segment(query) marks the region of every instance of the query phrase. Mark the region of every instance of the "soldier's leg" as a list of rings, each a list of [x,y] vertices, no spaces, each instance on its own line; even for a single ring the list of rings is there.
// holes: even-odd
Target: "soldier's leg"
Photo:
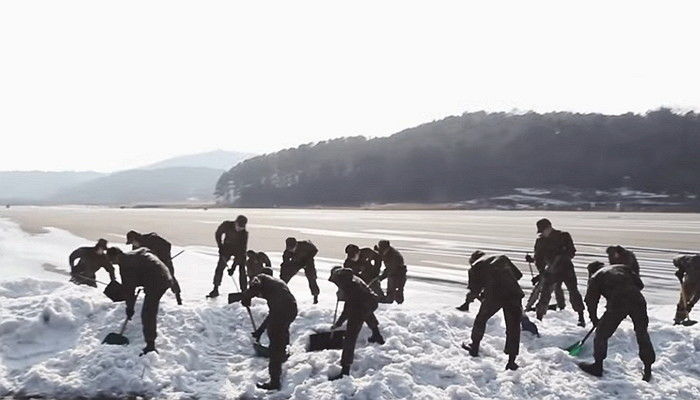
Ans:
[[[213,285],[216,287],[220,286],[222,281],[223,273],[227,265],[230,255],[220,253],[219,258],[217,264],[213,281]]]
[[[245,262],[245,255],[240,256],[234,256],[232,268],[238,268],[239,276],[239,280],[240,290],[243,291],[247,289],[247,282],[248,282],[246,273]]]
[[[349,366],[354,362],[354,352],[357,339],[364,321],[363,317],[359,315],[354,314],[349,317],[346,328],[346,331],[342,354],[340,363],[343,368],[349,369]]]
[[[626,313],[621,311],[614,311],[606,310],[600,319],[596,327],[594,341],[594,359],[596,363],[602,364],[603,360],[607,357],[608,340],[616,330],[622,320],[626,317]]]
[[[557,306],[560,310],[565,308],[566,303],[565,302],[565,298],[561,283],[560,283],[556,285],[555,284],[554,290],[555,298]]]
[[[542,289],[543,281],[541,278],[533,287],[529,297],[526,304],[526,311],[527,311],[531,310],[539,298]]]
[[[579,313],[583,312],[584,308],[583,300],[577,286],[577,278],[575,272],[572,267],[567,273],[564,280],[564,284],[565,284],[569,293],[569,297],[573,310]]]
[[[167,289],[162,289],[147,293],[145,295],[142,307],[141,314],[144,338],[148,347],[153,347],[157,334],[157,318],[160,300]]]
[[[304,268],[306,277],[308,281],[309,286],[311,293],[314,297],[318,296],[320,292],[317,282],[317,272],[315,267],[315,263],[312,257],[306,264]]]
[[[548,272],[543,272],[545,273],[541,274],[542,278],[541,282],[542,286],[539,298],[536,307],[537,314],[537,318],[541,320],[546,313],[548,309],[551,296],[554,286],[557,282],[552,274]]]
[[[487,322],[501,307],[500,303],[486,298],[482,302],[476,317],[474,321],[471,333],[471,347],[470,354],[473,350],[473,355],[478,354],[479,346],[485,332]]]
[[[407,278],[406,277],[406,272],[403,272],[401,275],[397,276],[396,281],[397,279],[396,286],[396,293],[395,297],[398,304],[402,304],[404,301],[404,289],[406,282]]]
[[[385,302],[390,304],[394,302],[396,298],[397,285],[397,281],[395,276],[390,274],[387,278],[387,289],[386,293]]]
[[[279,389],[281,382],[282,365],[286,357],[286,348],[289,342],[289,325],[284,323],[283,321],[275,321],[270,323],[267,329],[267,334],[270,341],[269,348],[270,352],[270,356],[268,368],[270,377],[270,383]]]
[[[655,353],[648,331],[648,324],[649,322],[646,305],[646,301],[637,306],[630,314],[632,320],[637,341],[639,348],[639,356],[645,365],[650,365],[654,363],[656,358]]]
[[[503,311],[506,328],[506,340],[504,352],[509,355],[514,356],[519,355],[519,349],[521,329],[522,309],[520,299],[517,299],[503,306]]]

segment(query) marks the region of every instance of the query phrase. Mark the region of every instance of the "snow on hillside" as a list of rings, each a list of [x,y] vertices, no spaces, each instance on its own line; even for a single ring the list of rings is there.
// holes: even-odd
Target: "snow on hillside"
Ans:
[[[452,309],[463,300],[463,288],[436,283],[410,281],[405,305],[381,305],[377,315],[388,343],[382,346],[367,343],[368,331],[364,327],[359,340],[351,377],[328,383],[327,376],[338,372],[339,350],[305,353],[308,335],[316,329],[326,329],[332,321],[335,289],[326,280],[333,260],[319,261],[322,303],[313,307],[303,274],[294,278],[291,287],[300,303],[300,314],[291,327],[291,356],[285,365],[282,390],[268,398],[323,399],[353,398],[360,399],[491,399],[530,398],[547,399],[636,398],[700,398],[700,328],[696,327],[675,327],[670,324],[674,306],[652,306],[650,332],[658,355],[651,384],[641,381],[641,366],[630,320],[625,321],[611,340],[606,376],[600,380],[583,374],[575,363],[592,358],[590,344],[578,359],[559,349],[579,340],[587,330],[575,326],[576,316],[569,310],[549,314],[540,326],[541,339],[523,332],[519,371],[504,372],[504,320],[497,314],[487,327],[480,358],[471,358],[458,345],[468,337],[479,303],[467,314]],[[251,327],[246,312],[239,304],[227,305],[225,299],[205,300],[215,258],[211,248],[190,248],[175,262],[185,296],[185,305],[178,308],[171,293],[165,294],[159,317],[157,345],[161,354],[138,358],[143,342],[138,314],[125,331],[133,344],[124,347],[99,344],[107,333],[117,331],[124,317],[124,304],[111,302],[99,291],[66,283],[63,275],[45,270],[40,264],[42,258],[60,268],[60,257],[86,241],[55,229],[44,235],[31,236],[0,220],[0,264],[4,270],[18,265],[31,277],[20,278],[17,270],[0,284],[0,396],[33,395],[56,398],[135,395],[178,399],[265,398],[267,393],[255,388],[255,382],[267,379],[267,360],[254,357],[249,334]],[[267,311],[263,301],[256,300],[252,311],[259,322]],[[234,292],[233,284],[223,288]],[[272,262],[278,265],[278,253]]]

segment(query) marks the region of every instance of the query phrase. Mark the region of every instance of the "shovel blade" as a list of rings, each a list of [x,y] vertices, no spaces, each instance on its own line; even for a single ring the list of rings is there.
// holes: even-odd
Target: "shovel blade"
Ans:
[[[114,302],[120,302],[125,300],[125,294],[122,286],[119,282],[115,281],[111,281],[104,290],[103,293]]]
[[[527,316],[523,314],[521,321],[521,326],[522,330],[530,332],[538,337],[540,337],[539,333],[538,328]]]
[[[270,353],[269,348],[265,346],[258,342],[254,342],[253,346],[255,351],[256,356],[265,358],[269,358],[270,357]]]
[[[577,356],[582,352],[583,348],[583,343],[580,341],[570,346],[565,349],[571,356]]]
[[[129,340],[126,336],[116,333],[113,332],[108,334],[103,341],[102,344],[115,345],[127,345],[129,344]]]
[[[236,293],[229,293],[228,298],[228,304],[232,304],[241,301],[243,297],[242,293],[238,292],[234,292]]]
[[[342,349],[346,332],[345,330],[338,330],[330,332],[323,332],[310,335],[307,350],[310,351],[318,351],[330,349]]]

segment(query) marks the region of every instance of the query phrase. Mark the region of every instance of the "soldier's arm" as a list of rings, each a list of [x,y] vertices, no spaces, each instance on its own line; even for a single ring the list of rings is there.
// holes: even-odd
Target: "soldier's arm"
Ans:
[[[242,237],[243,235],[241,246],[242,244],[242,253],[244,253],[247,251],[248,239],[248,232],[246,231],[244,231]]]
[[[574,258],[576,253],[576,249],[574,245],[573,240],[571,236],[567,231],[564,235],[565,235],[566,254],[571,258]]]
[[[545,255],[544,257],[542,246],[543,248],[541,239],[537,239],[535,243],[534,250],[534,262],[538,270],[538,271],[542,271],[546,266]]]
[[[225,229],[225,222],[224,222],[220,224],[215,233],[215,240],[217,244],[218,247],[221,247],[223,244],[223,237]]]
[[[102,264],[102,268],[103,268],[108,272],[111,281],[115,281],[116,280],[115,269],[113,265],[105,258],[105,259]]]
[[[479,297],[484,289],[484,285],[481,268],[480,269],[479,262],[469,269],[468,276],[468,292],[466,298],[466,302],[470,303]]]
[[[588,286],[586,294],[584,301],[587,307],[591,321],[595,324],[598,320],[597,315],[597,309],[601,294],[600,288],[598,283],[596,279],[591,278],[588,282]]]
[[[81,249],[76,249],[70,254],[69,259],[69,264],[71,269],[71,273],[75,273],[75,261],[80,258],[81,258],[81,253],[82,253]]]
[[[346,302],[345,301],[343,309],[340,315],[337,320],[334,324],[335,327],[339,327],[347,320],[348,316],[348,312],[347,307],[348,309],[348,303]]]
[[[260,295],[262,287],[262,282],[259,277],[255,277],[250,283],[249,287],[242,294],[242,304],[245,306],[250,306],[252,298]]]

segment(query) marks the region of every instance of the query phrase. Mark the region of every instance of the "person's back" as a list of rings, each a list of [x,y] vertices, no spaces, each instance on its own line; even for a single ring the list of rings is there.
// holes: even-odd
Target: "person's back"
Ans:
[[[139,239],[142,246],[148,248],[154,254],[164,263],[170,262],[171,243],[154,232],[149,233],[141,235]]]
[[[481,287],[486,296],[495,298],[508,299],[515,297],[522,298],[524,294],[518,282],[522,274],[506,255],[495,255],[483,257],[476,261],[472,266],[469,272],[469,285],[470,291],[478,291]]]
[[[284,312],[288,310],[293,306],[296,307],[296,300],[285,282],[278,278],[262,273],[260,273],[251,284],[251,288],[258,284],[255,280],[259,281],[260,288],[258,296],[265,299],[267,301],[271,314],[275,314],[277,312]]]
[[[164,263],[154,254],[144,247],[124,254],[123,254],[119,262],[122,279],[122,283],[127,287],[137,287],[142,286],[147,294],[149,290],[159,290],[165,288],[170,288],[172,278],[168,269]]]
[[[589,278],[589,292],[593,294],[599,292],[607,301],[607,307],[619,307],[637,303],[644,300],[641,291],[644,286],[639,277],[628,265],[617,264],[601,268]],[[587,292],[587,304],[590,300]]]
[[[350,270],[339,270],[337,284],[342,291],[345,301],[354,308],[358,308],[364,310],[371,310],[376,309],[378,302],[378,297],[361,278],[353,274],[349,274]]]

